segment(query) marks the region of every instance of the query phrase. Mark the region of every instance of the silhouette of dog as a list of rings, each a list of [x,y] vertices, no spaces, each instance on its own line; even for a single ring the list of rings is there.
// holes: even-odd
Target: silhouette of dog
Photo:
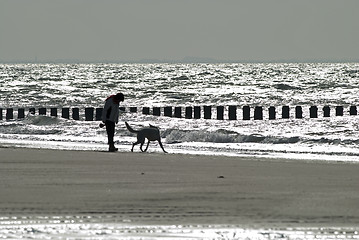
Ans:
[[[167,153],[164,148],[161,142],[161,139],[159,130],[157,127],[150,125],[150,127],[139,129],[141,130],[135,130],[126,122],[125,122],[127,129],[132,133],[136,133],[137,135],[137,142],[133,143],[132,147],[131,152],[133,152],[134,146],[141,143],[140,148],[142,152],[146,152],[149,146],[150,141],[155,141],[157,140],[159,144],[163,151],[163,152]],[[148,140],[148,141],[146,149],[144,151],[142,148],[145,142],[146,137]]]

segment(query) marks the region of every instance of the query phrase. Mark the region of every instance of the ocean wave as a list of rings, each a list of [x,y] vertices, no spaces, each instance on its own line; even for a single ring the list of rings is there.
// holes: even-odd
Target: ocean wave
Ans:
[[[167,144],[168,143],[189,142],[208,142],[225,143],[236,142],[236,138],[234,136],[218,132],[213,132],[215,133],[204,131],[187,131],[171,129],[167,129],[169,130],[164,131],[163,135],[166,139]]]
[[[281,90],[300,90],[301,88],[293,86],[286,84],[276,84],[272,86],[275,88]]]
[[[61,122],[65,121],[64,119],[60,118],[53,117],[42,115],[35,116],[31,115],[29,115],[25,118],[24,123],[40,126],[52,125],[56,125],[60,123]]]
[[[214,131],[216,132],[202,131],[193,131],[172,129],[168,129],[161,134],[166,138],[166,142],[169,143],[192,142],[200,142],[223,143],[260,143],[283,144],[291,144],[296,143],[302,140],[298,137],[286,137],[270,136],[266,136],[259,134],[252,134],[244,135],[236,133],[231,132],[227,133],[222,130]]]
[[[59,129],[48,129],[44,128],[38,129],[31,127],[27,127],[23,125],[15,124],[11,125],[1,125],[0,128],[0,135],[3,136],[3,134],[9,135],[10,136],[14,135],[15,136],[22,135],[27,137],[37,135],[50,135],[59,134],[63,133],[63,130]]]
[[[335,138],[331,139],[331,138],[322,137],[322,138],[313,139],[309,139],[305,141],[302,141],[308,144],[312,143],[315,144],[320,144],[337,145],[344,145],[348,146],[353,145],[358,145],[359,143],[359,139],[347,139]]]
[[[354,145],[359,145],[359,139],[353,138],[343,139],[339,138],[321,137],[313,136],[312,138],[295,136],[279,136],[256,134],[240,134],[232,131],[228,131],[219,129],[219,130],[213,132],[207,131],[200,131],[171,129],[167,129],[162,133],[162,137],[166,137],[166,142],[170,144],[186,142],[198,142],[221,143],[251,143],[274,144],[291,144],[302,143],[306,145],[313,145],[317,144],[322,145],[343,145],[347,146]]]
[[[189,77],[188,77],[184,75],[177,77],[173,77],[172,80],[189,80]]]
[[[43,135],[60,134],[64,132],[64,127],[66,120],[61,118],[57,118],[53,117],[40,115],[36,116],[30,114],[23,119],[19,119],[8,121],[3,121],[0,125],[0,134],[14,134],[29,135],[27,134],[34,135]]]

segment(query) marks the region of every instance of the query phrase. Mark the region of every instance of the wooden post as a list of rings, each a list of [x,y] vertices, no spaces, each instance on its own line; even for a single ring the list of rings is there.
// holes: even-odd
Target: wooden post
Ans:
[[[357,107],[355,106],[351,106],[350,109],[350,115],[357,115]]]
[[[243,120],[250,120],[250,107],[248,106],[243,106]]]
[[[0,110],[0,120],[3,120],[3,111],[2,113],[3,109],[1,107]]]
[[[343,116],[343,106],[337,106],[336,109],[336,116]]]
[[[94,109],[93,107],[87,107],[89,108],[85,108],[85,121],[93,121]]]
[[[14,119],[13,118],[13,108],[7,108],[6,116],[6,120]]]
[[[303,116],[302,107],[300,106],[296,106],[295,110],[296,114],[295,112],[296,116],[296,118],[300,119],[304,117]]]
[[[224,120],[224,106],[217,106],[217,120]]]
[[[179,118],[183,117],[182,116],[182,108],[180,107],[175,107],[174,112],[174,117]]]
[[[46,111],[47,113],[46,109],[47,108],[39,108],[39,115],[46,115]]]
[[[233,106],[229,106],[229,111],[228,109],[229,113],[229,120],[237,120],[237,106],[231,105]]]
[[[35,108],[29,108],[29,113],[33,115],[35,115]]]
[[[204,119],[211,119],[211,110],[212,112],[211,106],[204,106]]]
[[[260,106],[256,106],[254,110],[254,120],[263,120],[263,108]]]
[[[18,119],[22,119],[25,118],[25,109],[21,108],[19,108],[18,111]]]
[[[102,116],[103,108],[96,108],[96,116],[95,117],[96,121],[102,121]]]
[[[270,106],[272,107],[269,107],[268,112],[269,110],[269,119],[272,120],[276,119],[276,111],[274,106]]]
[[[69,108],[62,108],[62,118],[69,119],[70,118],[69,115]]]
[[[50,116],[57,117],[57,108],[51,108],[51,109],[50,112],[51,110]]]
[[[185,108],[185,118],[188,119],[192,119],[193,114],[193,110],[191,106],[189,106]]]
[[[148,107],[143,107],[142,112],[142,114],[147,115],[149,115],[150,111],[150,108]]]
[[[328,106],[324,106],[323,109],[323,116],[326,117],[330,117],[330,107]]]
[[[161,111],[160,107],[153,107],[153,115],[156,116],[160,116],[161,115]]]
[[[196,119],[200,119],[201,117],[201,107],[199,106],[194,106],[194,118]]]
[[[168,106],[166,107],[164,107],[164,116],[171,117],[172,117],[172,107]]]
[[[317,112],[318,110],[317,106],[311,106],[310,109],[310,118],[317,118],[318,116]]]
[[[73,120],[79,120],[79,108],[73,108],[72,111],[72,116]]]
[[[285,119],[289,119],[290,117],[290,110],[289,106],[283,106],[282,109],[282,118]]]

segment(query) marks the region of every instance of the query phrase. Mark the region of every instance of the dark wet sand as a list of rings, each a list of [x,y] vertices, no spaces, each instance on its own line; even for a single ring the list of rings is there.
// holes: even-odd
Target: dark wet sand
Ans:
[[[235,157],[182,155],[178,154],[146,153],[116,153],[0,148],[0,216],[92,216],[99,219],[111,221],[161,225],[176,224],[231,224],[254,228],[271,226],[284,227],[344,227],[357,226],[359,222],[359,164],[345,163],[309,162],[298,160],[275,160]]]

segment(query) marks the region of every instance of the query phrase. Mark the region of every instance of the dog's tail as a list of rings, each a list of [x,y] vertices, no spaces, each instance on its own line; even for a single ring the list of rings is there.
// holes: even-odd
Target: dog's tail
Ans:
[[[137,133],[140,131],[137,131],[132,128],[131,127],[126,121],[125,124],[128,130],[132,133]]]

